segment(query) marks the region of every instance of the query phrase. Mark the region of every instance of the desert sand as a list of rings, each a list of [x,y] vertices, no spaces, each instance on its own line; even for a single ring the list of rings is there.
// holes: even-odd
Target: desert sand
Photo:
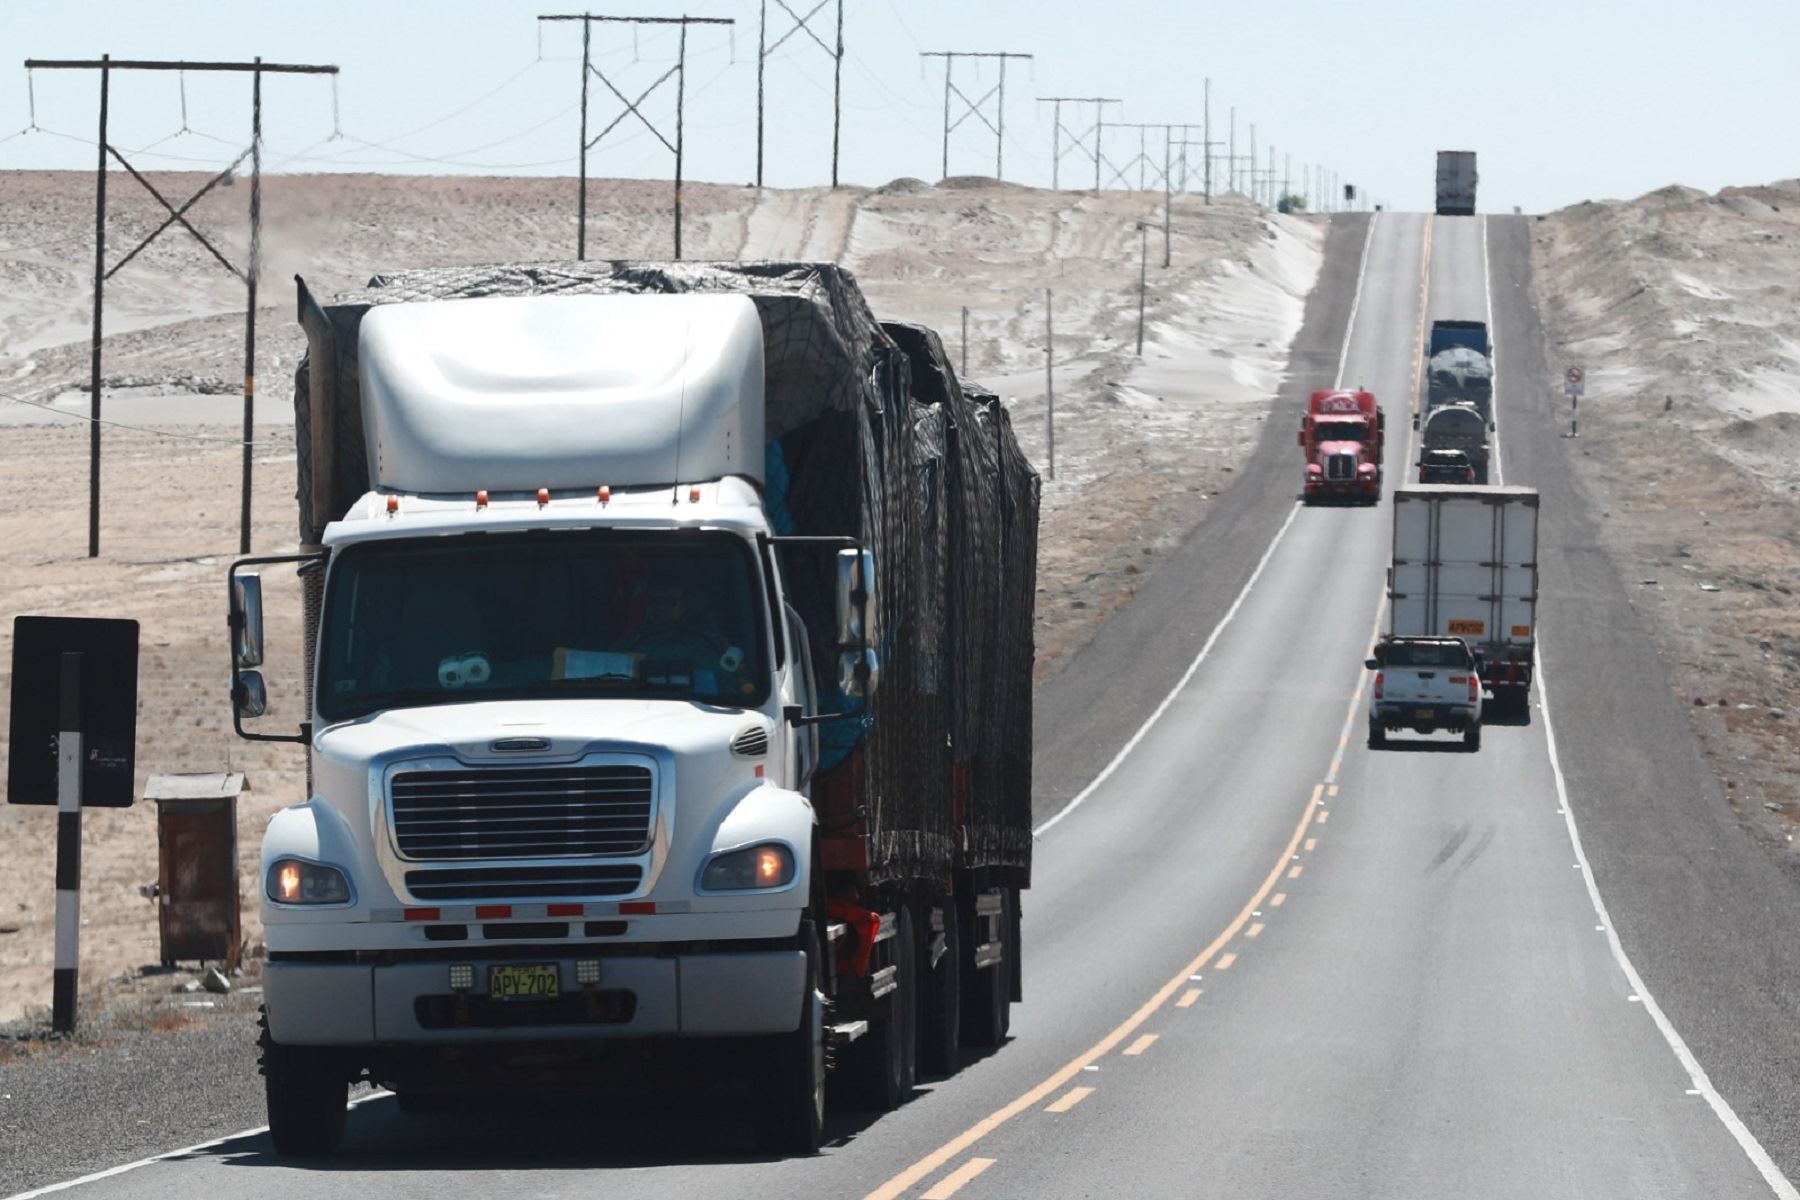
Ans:
[[[1599,502],[1603,538],[1666,660],[1728,799],[1746,823],[1791,865],[1800,865],[1794,835],[1800,828],[1800,482],[1800,180],[1707,193],[1668,187],[1628,202],[1585,203],[1539,219],[1534,259],[1553,365],[1580,364],[1588,371],[1575,458],[1581,478]]]
[[[955,178],[935,186],[903,179],[881,187],[783,191],[689,185],[684,240],[690,258],[824,258],[848,263],[881,315],[930,323],[960,358],[962,309],[968,307],[967,374],[1006,396],[1026,451],[1045,469],[1044,291],[1054,292],[1057,478],[1046,482],[1038,612],[1041,680],[1054,672],[1206,509],[1259,435],[1320,262],[1321,226],[1309,219],[1276,216],[1240,200],[1175,199],[1168,270],[1161,267],[1161,194],[1056,192]],[[92,258],[92,178],[81,174],[0,173],[0,397],[0,574],[0,612],[136,617],[142,624],[137,789],[151,772],[245,770],[253,786],[239,812],[245,940],[256,947],[256,849],[269,813],[302,797],[303,761],[297,748],[244,743],[232,736],[225,689],[224,569],[237,550],[243,288],[188,237],[165,235],[108,283],[105,405],[103,498],[101,558],[87,559],[87,380]],[[295,547],[291,375],[302,349],[289,278],[299,272],[322,295],[357,285],[384,268],[574,257],[576,195],[570,180],[281,176],[266,181],[264,284],[259,311],[253,550],[276,554]],[[159,959],[154,903],[140,893],[157,872],[154,806],[89,813],[84,844],[83,984],[133,980]],[[0,1023],[48,1003],[52,948],[54,818],[48,809],[0,807]],[[661,258],[670,254],[669,190],[666,184],[601,181],[590,190],[590,257]],[[269,572],[271,729],[298,721],[298,595]],[[110,229],[114,261],[160,221],[160,209],[136,188],[116,187]],[[196,209],[202,226],[231,257],[245,252],[242,189],[221,189]],[[1135,356],[1140,221],[1152,221],[1145,357]],[[155,176],[165,195],[190,194],[198,176]],[[10,670],[10,619],[0,629],[0,673]],[[153,978],[132,985],[167,992],[168,980]],[[0,722],[11,680],[0,675]]]

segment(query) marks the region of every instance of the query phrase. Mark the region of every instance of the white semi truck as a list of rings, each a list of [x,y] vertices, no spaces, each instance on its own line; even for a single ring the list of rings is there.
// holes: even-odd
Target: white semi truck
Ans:
[[[1538,493],[1534,487],[1419,485],[1400,488],[1394,494],[1392,560],[1388,578],[1389,626],[1384,643],[1407,638],[1433,639],[1458,638],[1466,644],[1482,683],[1493,696],[1488,715],[1524,716],[1534,667],[1538,581]]]
[[[324,306],[299,285],[309,353],[296,389],[302,553],[242,560],[230,572],[233,708],[241,735],[304,744],[310,795],[271,820],[259,883],[266,943],[262,1061],[273,1142],[282,1154],[326,1154],[343,1134],[348,1084],[363,1079],[393,1088],[403,1107],[669,1085],[737,1089],[762,1144],[789,1153],[818,1146],[828,1073],[855,1107],[894,1107],[921,1071],[954,1071],[960,1044],[997,1045],[1019,992],[1020,892],[1029,884],[1031,630],[1038,486],[996,398],[960,385],[930,331],[875,322],[850,276],[833,266],[564,263],[403,273]],[[260,567],[292,567],[305,583],[306,676],[288,689],[306,717],[293,732],[251,732],[243,722],[267,714]]]

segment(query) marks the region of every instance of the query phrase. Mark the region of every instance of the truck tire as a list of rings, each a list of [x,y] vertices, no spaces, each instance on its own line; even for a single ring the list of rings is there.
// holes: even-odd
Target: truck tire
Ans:
[[[838,1088],[846,1107],[862,1111],[886,1112],[895,1110],[909,1099],[917,1082],[919,971],[918,940],[910,906],[900,905],[896,914],[897,927],[894,939],[895,988],[878,1001],[867,1033],[847,1048]]]
[[[1003,910],[998,919],[1006,960],[984,968],[974,967],[974,955],[984,939],[972,899],[966,909],[964,936],[962,1039],[964,1045],[979,1048],[994,1048],[1002,1044],[1009,1030],[1012,983],[1009,964],[1011,956],[1010,937],[1006,932],[1012,928],[1009,910],[1010,896],[1002,891]]]
[[[1371,749],[1384,749],[1387,745],[1387,739],[1385,727],[1372,719],[1369,724],[1367,745]]]
[[[802,944],[806,953],[805,984],[797,1028],[792,1033],[778,1034],[768,1040],[767,1053],[772,1093],[753,1089],[751,1103],[755,1106],[757,1142],[768,1152],[806,1156],[817,1152],[822,1140],[825,1106],[825,999],[819,988],[820,956],[816,926],[809,917],[802,921]]]
[[[945,949],[929,976],[920,1010],[921,1019],[920,1060],[922,1072],[929,1075],[947,1077],[955,1073],[960,1065],[962,999],[961,988],[963,957],[960,922],[953,896],[941,899],[944,924]],[[922,929],[921,965],[929,961],[929,930]]]
[[[1477,723],[1470,725],[1463,733],[1463,740],[1465,748],[1472,752],[1481,750],[1481,725]]]
[[[339,1145],[346,1126],[349,1075],[336,1055],[316,1047],[287,1047],[275,1043],[269,1033],[266,1012],[260,1022],[261,1069],[265,1079],[266,1110],[274,1149],[281,1157],[320,1157],[330,1154]]]

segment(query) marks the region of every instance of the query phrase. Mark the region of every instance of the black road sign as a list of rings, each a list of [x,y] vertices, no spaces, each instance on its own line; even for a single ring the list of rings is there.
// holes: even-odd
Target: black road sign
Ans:
[[[61,662],[63,653],[81,653],[80,719],[83,753],[81,788],[83,807],[129,807],[133,802],[134,758],[139,626],[135,620],[20,616],[14,622],[8,784],[8,800],[13,804],[57,805],[57,749],[61,710]]]

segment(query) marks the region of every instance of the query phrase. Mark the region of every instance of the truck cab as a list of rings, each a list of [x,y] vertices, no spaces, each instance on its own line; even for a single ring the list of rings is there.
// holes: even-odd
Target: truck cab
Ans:
[[[1378,503],[1381,495],[1385,418],[1373,394],[1361,389],[1337,389],[1312,392],[1296,439],[1305,457],[1302,499],[1307,503]]]

